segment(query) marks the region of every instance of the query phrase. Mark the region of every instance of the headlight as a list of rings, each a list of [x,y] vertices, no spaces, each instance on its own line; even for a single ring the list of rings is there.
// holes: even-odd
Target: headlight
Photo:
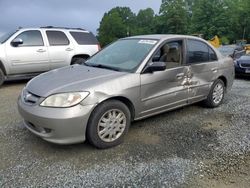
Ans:
[[[89,95],[89,92],[74,92],[70,93],[65,93],[55,94],[48,97],[40,104],[40,106],[49,107],[70,107],[78,104],[83,100]]]

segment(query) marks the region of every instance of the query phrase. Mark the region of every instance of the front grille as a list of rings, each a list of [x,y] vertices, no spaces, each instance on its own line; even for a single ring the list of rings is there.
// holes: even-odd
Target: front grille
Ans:
[[[250,68],[250,63],[240,63],[240,66],[243,68]]]
[[[35,104],[39,101],[40,97],[36,95],[34,95],[34,94],[30,92],[25,89],[23,92],[22,97],[23,101],[28,104]]]

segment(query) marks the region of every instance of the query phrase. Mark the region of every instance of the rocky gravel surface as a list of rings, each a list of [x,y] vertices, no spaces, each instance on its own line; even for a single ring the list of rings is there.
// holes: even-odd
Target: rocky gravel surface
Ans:
[[[48,143],[30,133],[23,127],[21,118],[16,107],[16,99],[26,82],[16,82],[8,83],[0,88],[0,176],[0,187],[102,187],[202,187],[250,187],[250,79],[236,79],[232,89],[227,95],[223,105],[215,109],[207,109],[198,104],[190,106],[133,123],[124,143],[117,147],[106,150],[97,150],[87,143],[65,146],[61,146]]]

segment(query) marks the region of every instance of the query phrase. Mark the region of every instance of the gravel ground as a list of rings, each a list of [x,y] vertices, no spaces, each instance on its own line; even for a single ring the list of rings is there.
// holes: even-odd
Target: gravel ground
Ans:
[[[0,157],[0,187],[198,187],[250,187],[250,80],[236,79],[233,88],[226,97],[223,105],[215,109],[206,109],[199,105],[193,105],[133,123],[124,143],[117,147],[106,150],[98,150],[86,143],[67,146],[60,146],[48,143],[30,133],[24,128],[16,107],[16,102],[18,95],[26,82],[6,83],[0,90],[0,144],[1,148]]]

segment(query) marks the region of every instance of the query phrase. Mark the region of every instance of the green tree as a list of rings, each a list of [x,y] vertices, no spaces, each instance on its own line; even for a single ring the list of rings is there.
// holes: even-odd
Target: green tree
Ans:
[[[160,9],[160,15],[156,18],[157,20],[157,32],[160,33],[167,33],[182,34],[186,34],[188,30],[188,19],[189,17],[187,3],[185,0],[162,0],[162,3]]]
[[[227,29],[228,29],[231,41],[233,40],[242,39],[250,39],[250,1],[248,0],[226,0],[226,4],[228,8],[227,10],[228,10],[226,17],[228,22],[230,23]]]
[[[227,36],[228,34],[228,28],[230,24],[228,20],[227,14],[228,8],[226,4],[223,0],[194,0],[194,2],[192,8],[192,17],[191,24],[192,22],[192,27],[191,31],[194,33],[198,33],[203,34],[205,39],[209,39],[216,35],[223,36]]]
[[[155,14],[153,10],[154,9],[148,8],[147,9],[141,10],[138,13],[136,17],[136,27],[134,31],[134,34],[138,35],[143,34],[153,34],[155,31]]]
[[[127,7],[117,7],[112,9],[107,13],[105,13],[100,23],[100,26],[98,30],[98,38],[102,46],[104,46],[120,38],[126,37],[126,36],[130,35],[131,31],[132,30],[133,30],[135,18],[135,14]]]
[[[162,0],[160,10],[157,16],[151,8],[140,10],[136,16],[128,7],[117,7],[112,9],[107,13],[105,13],[100,23],[100,26],[98,30],[98,37],[102,45],[105,45],[119,38],[133,35],[157,33],[164,34],[170,33],[177,34],[203,34],[205,39],[210,39],[217,34],[222,39],[224,43],[232,42],[238,39],[247,39],[250,43],[250,0],[171,0]]]

